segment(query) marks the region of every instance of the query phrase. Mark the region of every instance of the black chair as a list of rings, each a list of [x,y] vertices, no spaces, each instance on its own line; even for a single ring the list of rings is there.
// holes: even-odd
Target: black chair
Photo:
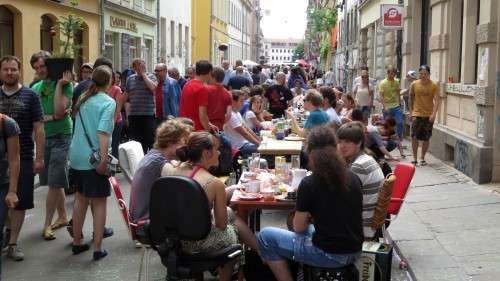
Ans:
[[[151,192],[150,211],[150,222],[148,229],[152,247],[160,254],[162,264],[167,267],[167,275],[166,280],[175,280],[189,278],[194,278],[198,280],[203,280],[203,272],[208,271],[215,271],[217,267],[225,264],[239,257],[242,253],[242,247],[238,244],[213,252],[205,253],[188,254],[182,250],[181,240],[187,240],[192,241],[204,239],[209,234],[211,227],[211,219],[209,203],[205,192],[199,184],[191,178],[175,176],[161,178],[155,181]]]

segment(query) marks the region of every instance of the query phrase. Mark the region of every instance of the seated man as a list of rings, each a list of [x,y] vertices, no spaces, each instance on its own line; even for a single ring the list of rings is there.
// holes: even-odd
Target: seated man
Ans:
[[[363,210],[362,214],[363,222],[363,229],[365,240],[373,239],[375,231],[371,226],[374,213],[378,198],[378,192],[384,180],[384,175],[382,170],[374,158],[364,153],[364,148],[365,136],[363,131],[364,127],[360,122],[350,122],[341,126],[337,131],[338,147],[338,152],[344,159],[349,166],[351,171],[358,176],[362,183],[361,191],[363,195]]]
[[[229,120],[224,126],[224,131],[226,135],[229,139],[234,149],[239,149],[241,153],[244,157],[249,157],[252,153],[257,152],[258,145],[260,144],[260,140],[258,136],[251,130],[246,127],[242,117],[239,111],[244,101],[244,96],[242,92],[238,90],[232,90],[232,109],[231,116]]]
[[[387,148],[385,144],[378,127],[372,125],[368,125],[368,121],[362,111],[358,109],[354,109],[352,113],[352,120],[361,122],[366,127],[365,132],[365,147],[373,152],[374,156],[377,160],[382,159],[385,157],[389,160],[397,161],[398,160],[389,153],[397,147],[397,145],[392,145]]]
[[[304,99],[304,108],[310,113],[305,122],[303,128],[300,128],[296,119],[292,112],[289,110],[287,110],[287,116],[291,119],[292,123],[292,131],[302,137],[307,137],[308,133],[313,127],[326,124],[329,122],[329,118],[328,114],[321,110],[323,103],[323,96],[317,91],[313,89],[307,91],[307,93]]]

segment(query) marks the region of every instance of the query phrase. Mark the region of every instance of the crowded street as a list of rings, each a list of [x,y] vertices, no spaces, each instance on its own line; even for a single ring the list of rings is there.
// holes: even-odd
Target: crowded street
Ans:
[[[500,42],[500,4],[495,1],[447,0],[178,0],[0,0],[0,280],[127,280],[402,281],[494,281],[500,276],[500,229],[497,224],[500,212]]]

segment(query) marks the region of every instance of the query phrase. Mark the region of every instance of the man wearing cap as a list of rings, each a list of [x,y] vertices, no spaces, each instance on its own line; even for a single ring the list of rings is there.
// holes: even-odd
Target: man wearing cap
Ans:
[[[81,79],[77,86],[74,89],[73,94],[72,105],[74,106],[78,100],[79,96],[90,87],[92,74],[93,70],[93,65],[89,63],[85,63],[81,66],[80,71],[81,75]]]
[[[412,83],[416,80],[417,80],[417,73],[415,70],[411,70],[407,72],[406,79],[408,87],[404,89],[401,90],[400,95],[402,98],[403,96],[404,104],[403,108],[405,113],[409,111],[409,88]]]

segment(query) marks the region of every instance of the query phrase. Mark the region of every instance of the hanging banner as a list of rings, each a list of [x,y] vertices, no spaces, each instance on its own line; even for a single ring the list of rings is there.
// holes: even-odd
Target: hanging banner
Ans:
[[[381,6],[380,4],[381,10],[382,28],[386,29],[399,30],[403,29],[403,9],[404,9],[403,5],[386,4],[382,4]]]

